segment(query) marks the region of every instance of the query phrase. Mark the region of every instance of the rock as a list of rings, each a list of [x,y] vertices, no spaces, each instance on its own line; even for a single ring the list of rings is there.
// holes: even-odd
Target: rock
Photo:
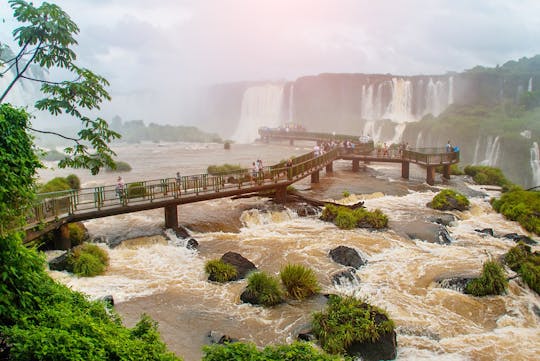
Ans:
[[[207,336],[208,340],[210,344],[223,344],[227,343],[238,342],[238,339],[233,338],[228,335],[222,333],[217,331],[210,331]]]
[[[454,241],[445,226],[438,224],[422,221],[415,221],[409,222],[401,221],[392,222],[392,227],[398,234],[403,234],[411,239],[417,239],[431,243],[444,244],[448,244]]]
[[[492,236],[494,236],[494,232],[492,228],[486,228],[482,229],[475,229],[475,232],[486,234]]]
[[[69,256],[70,252],[66,251],[59,256],[49,261],[49,269],[52,270],[59,271],[63,271],[65,270],[70,271],[71,267],[68,261]]]
[[[105,295],[107,296],[100,297],[99,300],[103,301],[107,304],[111,306],[114,306],[114,299],[112,295]]]
[[[442,278],[435,280],[437,285],[442,288],[451,289],[458,292],[463,293],[467,284],[476,277],[468,276],[457,276],[453,277],[447,278]]]
[[[381,334],[379,340],[375,342],[352,343],[346,351],[348,355],[359,357],[365,361],[394,360],[397,356],[397,340],[395,331],[392,331]],[[377,314],[375,317],[375,323],[380,323],[388,319],[384,314]]]
[[[194,238],[190,238],[186,243],[186,248],[192,250],[197,250],[199,246],[199,244]]]
[[[176,236],[176,237],[184,239],[190,237],[190,235],[188,231],[184,227],[180,226],[176,227],[174,227],[173,230]]]
[[[506,234],[502,237],[510,239],[517,243],[519,242],[523,242],[526,244],[531,245],[535,245],[539,242],[537,242],[529,237],[524,235],[520,235],[516,233],[508,233],[510,234]]]
[[[349,267],[358,268],[366,264],[367,260],[363,259],[355,249],[349,247],[343,246],[339,246],[333,249],[329,253],[330,257],[336,262],[345,266]]]
[[[245,277],[249,272],[257,270],[257,267],[250,261],[238,253],[234,252],[227,252],[221,257],[221,261],[233,265],[237,270],[238,275],[235,280],[241,279]]]
[[[301,204],[296,208],[296,212],[300,217],[315,216],[319,214],[320,212],[320,208],[318,207],[307,204]]]
[[[247,290],[244,290],[240,296],[240,300],[245,303],[249,303],[254,305],[258,305],[259,304],[258,301],[257,296],[252,292],[246,289]]]
[[[534,303],[532,308],[535,315],[540,319],[540,307],[539,307],[535,304]]]
[[[448,213],[444,213],[444,214],[428,217],[427,221],[446,226],[449,226],[452,222],[456,221],[456,217],[452,214]]]
[[[332,281],[334,285],[345,285],[346,283],[353,284],[355,283],[359,283],[359,279],[356,275],[356,269],[354,268],[348,268],[348,269],[340,271],[332,275]]]
[[[446,244],[446,245],[450,244],[455,241],[454,240],[451,236],[448,231],[445,227],[442,227],[439,231],[438,235],[439,241],[438,243],[441,244]]]
[[[316,338],[312,331],[309,331],[305,332],[298,333],[297,340],[301,341],[312,342],[316,341]]]

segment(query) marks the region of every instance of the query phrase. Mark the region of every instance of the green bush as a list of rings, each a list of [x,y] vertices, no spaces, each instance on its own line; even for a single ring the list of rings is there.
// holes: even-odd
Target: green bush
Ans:
[[[232,173],[243,170],[244,169],[242,166],[238,165],[226,164],[222,164],[224,165],[211,165],[207,167],[207,173],[211,175],[216,175],[226,173]]]
[[[505,193],[498,199],[493,199],[491,203],[494,209],[508,219],[519,222],[527,231],[540,235],[540,192],[536,191],[527,191],[517,188],[515,188]]]
[[[313,347],[310,343],[304,342],[295,342],[289,345],[266,346],[263,350],[258,350],[254,344],[248,343],[235,342],[222,345],[218,344],[203,347],[204,355],[202,361],[228,361],[232,360],[267,361],[337,361],[342,359],[337,356],[329,355]]]
[[[39,193],[45,193],[63,191],[72,189],[70,184],[67,180],[66,178],[60,177],[56,177],[51,180],[44,185],[40,186],[38,190]]]
[[[464,210],[469,209],[470,205],[469,200],[463,195],[453,190],[449,189],[444,189],[434,196],[430,204],[429,204],[431,208],[441,210],[452,210],[456,209],[461,211]]]
[[[129,184],[127,190],[127,197],[130,199],[135,198],[144,197],[147,195],[147,191],[145,186],[143,182],[135,182]]]
[[[81,187],[81,183],[79,177],[73,174],[69,174],[65,179],[66,181],[69,185],[71,189],[75,190],[79,190]]]
[[[86,243],[76,247],[74,247],[69,256],[68,261],[74,274],[84,277],[90,277],[102,274],[104,273],[109,263],[109,257],[106,251],[96,245]]]
[[[349,197],[350,196],[350,192],[345,190],[345,191],[342,192],[342,196],[345,198]]]
[[[46,161],[59,161],[64,159],[65,157],[66,159],[66,154],[65,154],[53,149],[47,152],[45,152],[41,158]]]
[[[519,269],[520,265],[524,263],[527,259],[531,253],[531,247],[521,242],[519,244],[509,250],[504,256],[504,261],[512,270],[516,271]]]
[[[313,270],[302,265],[296,264],[288,264],[280,270],[280,277],[281,281],[290,297],[300,300],[312,296],[320,291],[320,286]]]
[[[250,296],[250,298],[256,299],[258,304],[265,306],[273,306],[282,302],[283,301],[281,288],[277,278],[269,275],[263,272],[253,272],[248,277],[246,291]]]
[[[353,211],[353,212],[357,221],[357,225],[360,227],[369,228],[381,229],[387,227],[388,223],[388,218],[380,209],[376,209],[373,211],[369,211],[364,208],[359,208]]]
[[[124,161],[115,161],[115,165],[116,167],[114,169],[110,167],[106,167],[105,170],[107,172],[128,172],[132,170],[132,168],[129,163],[128,163]]]
[[[353,213],[348,211],[340,210],[336,216],[334,220],[335,225],[339,228],[342,229],[352,229],[357,227],[357,220]]]
[[[491,261],[486,261],[483,266],[483,270],[481,276],[468,282],[465,288],[465,293],[471,294],[475,296],[498,295],[503,294],[507,288],[508,282],[505,276],[502,266],[497,262]]]
[[[540,295],[540,253],[537,252],[531,253],[531,247],[521,242],[506,253],[504,257],[504,262],[513,270],[518,273],[524,282],[532,289]]]
[[[526,284],[533,290],[538,294],[540,294],[540,264],[531,262],[525,262],[519,267],[518,273]]]
[[[218,282],[222,283],[230,281],[236,279],[238,274],[237,270],[233,265],[226,263],[219,259],[209,260],[205,265],[205,271],[208,275],[209,280]]]
[[[487,166],[477,166],[469,165],[464,168],[465,174],[472,176],[475,183],[483,185],[496,185],[505,188],[509,188],[512,184],[504,175],[502,171],[498,168]]]
[[[80,245],[85,241],[88,239],[88,233],[86,229],[82,223],[70,223],[67,225],[69,232],[69,236],[70,242],[72,247]]]
[[[394,331],[394,324],[383,310],[349,296],[343,297],[332,295],[329,300],[328,306],[325,310],[313,314],[313,332],[318,339],[323,349],[328,352],[333,354],[340,353],[345,353],[348,347],[354,343],[371,342],[376,342],[382,334]]]
[[[388,225],[388,217],[378,209],[370,211],[364,208],[360,208],[353,210],[346,207],[338,206],[331,204],[326,204],[321,216],[321,220],[332,222],[342,229],[351,229],[356,227],[382,229]]]

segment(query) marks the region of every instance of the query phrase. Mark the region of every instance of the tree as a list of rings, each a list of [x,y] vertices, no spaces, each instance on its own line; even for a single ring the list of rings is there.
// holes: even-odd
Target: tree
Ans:
[[[109,85],[107,80],[88,69],[80,67],[75,63],[76,54],[71,48],[78,43],[74,37],[79,32],[79,28],[59,6],[45,2],[39,7],[22,0],[8,0],[14,12],[14,18],[23,24],[12,32],[19,49],[12,57],[3,61],[0,76],[12,71],[14,78],[4,89],[0,89],[0,103],[4,103],[6,97],[16,83],[23,80],[41,83],[41,91],[45,97],[34,104],[37,109],[48,112],[55,116],[62,114],[66,114],[80,120],[82,127],[78,134],[78,138],[71,138],[58,133],[33,129],[28,125],[27,130],[56,135],[74,142],[72,146],[64,150],[68,156],[58,163],[60,167],[86,168],[96,175],[105,165],[114,168],[113,152],[108,145],[114,138],[120,138],[119,134],[110,129],[106,121],[99,117],[92,119],[84,113],[94,109],[99,109],[102,101],[111,99],[105,87]],[[52,81],[43,78],[31,77],[28,70],[33,64],[47,70],[61,69],[72,80]],[[0,53],[10,54],[3,45],[0,49]]]

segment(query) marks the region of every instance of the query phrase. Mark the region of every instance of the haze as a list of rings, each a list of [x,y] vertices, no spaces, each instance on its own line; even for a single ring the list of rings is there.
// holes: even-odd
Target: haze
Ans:
[[[476,65],[493,66],[515,59],[540,53],[540,2],[535,0],[525,1],[430,1],[426,0],[396,1],[314,0],[289,1],[281,0],[148,1],[135,0],[63,0],[51,1],[61,6],[80,27],[78,54],[79,63],[106,77],[112,83],[109,89],[113,100],[103,105],[100,115],[107,120],[118,114],[125,120],[142,119],[147,123],[193,124],[196,120],[190,117],[192,106],[200,91],[209,85],[226,82],[295,79],[301,76],[326,72],[343,73],[389,73],[402,75],[425,74],[443,74],[449,71],[462,71]],[[7,0],[0,2],[1,26],[1,41],[10,44],[14,22]]]

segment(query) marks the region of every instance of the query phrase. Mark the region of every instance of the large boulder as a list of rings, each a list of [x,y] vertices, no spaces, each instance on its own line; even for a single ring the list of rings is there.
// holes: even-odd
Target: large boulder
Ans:
[[[69,263],[69,255],[70,253],[71,252],[67,251],[48,262],[49,264],[49,269],[52,270],[58,271],[62,271],[66,270],[69,271],[71,270],[71,266]]]
[[[332,275],[332,281],[334,285],[340,286],[342,285],[359,283],[360,280],[356,274],[356,269],[351,267],[347,269],[337,272]]]
[[[199,246],[199,243],[194,238],[190,238],[186,243],[186,248],[192,250],[197,250]]]
[[[451,225],[451,223],[456,221],[456,216],[450,213],[443,213],[435,216],[431,216],[426,219],[430,222],[431,222],[442,225],[447,226]]]
[[[238,253],[234,252],[226,252],[221,258],[220,260],[233,266],[237,269],[237,275],[236,280],[245,278],[245,277],[249,272],[257,270],[257,267],[250,261]]]
[[[352,356],[359,357],[365,361],[394,360],[397,356],[397,339],[395,330],[381,334],[379,340],[376,342],[353,343],[347,350],[347,354]],[[375,322],[382,322],[383,318],[387,319],[386,315],[378,314],[375,317]]]
[[[464,293],[466,285],[473,279],[478,277],[467,275],[464,276],[455,276],[446,278],[442,277],[434,280],[438,287],[442,288],[451,289],[460,293]]]
[[[523,242],[529,245],[536,245],[537,243],[536,241],[525,235],[521,235],[516,233],[508,233],[510,234],[506,234],[502,237],[510,239],[517,243],[519,242]]]
[[[333,260],[338,263],[348,267],[352,267],[357,269],[363,265],[367,264],[367,260],[363,259],[355,249],[345,246],[338,246],[330,251],[329,254],[332,259]]]

